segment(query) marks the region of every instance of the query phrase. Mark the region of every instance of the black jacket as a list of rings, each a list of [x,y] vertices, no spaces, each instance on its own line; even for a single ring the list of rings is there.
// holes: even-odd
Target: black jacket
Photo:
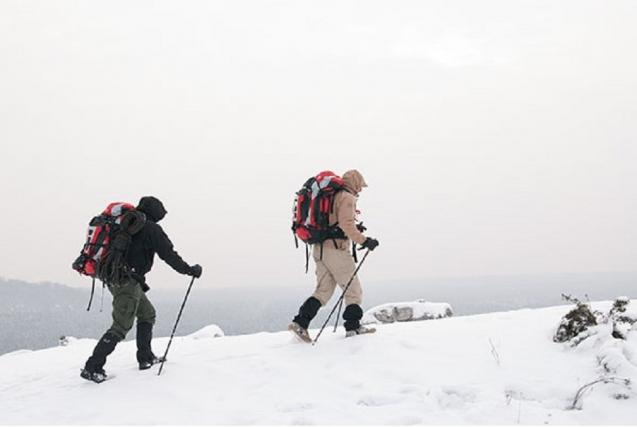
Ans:
[[[152,197],[143,197],[137,209],[146,214],[146,223],[142,229],[136,234],[133,237],[126,255],[126,263],[133,271],[133,275],[135,279],[140,281],[143,288],[147,289],[145,282],[145,275],[152,269],[155,253],[176,271],[182,274],[189,274],[191,269],[190,267],[173,248],[173,244],[161,227],[155,222],[160,220],[165,216],[166,212],[160,201]]]

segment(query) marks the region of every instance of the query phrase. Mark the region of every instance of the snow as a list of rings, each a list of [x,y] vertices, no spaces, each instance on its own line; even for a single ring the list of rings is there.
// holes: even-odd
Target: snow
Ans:
[[[221,328],[216,325],[209,325],[187,336],[195,340],[216,338],[224,337],[225,335]]]
[[[634,302],[636,301],[631,301],[626,308],[626,311],[622,314],[627,317],[629,317],[633,319],[637,319],[637,303]],[[627,300],[629,299],[626,297],[622,297],[622,299]]]
[[[412,321],[438,319],[446,317],[450,317],[454,314],[450,305],[446,303],[438,303],[428,302],[421,299],[413,302],[408,302],[388,303],[374,307],[366,311],[363,318],[362,323],[366,324],[379,323],[392,323],[398,321]]]
[[[198,339],[193,336],[175,337],[163,374],[158,378],[156,369],[137,371],[134,341],[120,344],[105,367],[116,378],[99,385],[81,380],[78,372],[96,342],[90,339],[73,340],[66,346],[31,352],[17,352],[0,356],[0,424],[405,424],[495,423],[552,424],[637,424],[637,395],[632,389],[616,384],[598,384],[587,390],[581,402],[581,410],[568,410],[578,389],[604,374],[597,357],[607,357],[615,371],[612,376],[637,380],[637,331],[633,328],[626,341],[611,339],[609,325],[604,325],[577,347],[551,342],[560,319],[571,306],[439,319],[425,322],[406,322],[379,325],[376,334],[345,339],[342,331],[325,333],[316,347],[299,343],[286,332]],[[167,337],[154,340],[155,352],[161,352],[167,344]],[[611,303],[593,303],[593,308],[608,310]]]

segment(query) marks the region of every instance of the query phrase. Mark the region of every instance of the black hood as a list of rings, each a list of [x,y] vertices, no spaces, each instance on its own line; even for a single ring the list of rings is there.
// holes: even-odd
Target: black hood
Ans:
[[[164,218],[167,213],[161,201],[155,197],[149,196],[145,196],[140,199],[137,209],[145,214],[146,214],[147,218],[154,222],[159,222]]]

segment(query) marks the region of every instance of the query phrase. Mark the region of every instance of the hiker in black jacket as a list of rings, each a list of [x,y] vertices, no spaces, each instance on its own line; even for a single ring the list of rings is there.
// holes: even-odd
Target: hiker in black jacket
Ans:
[[[150,289],[145,281],[145,274],[151,270],[155,253],[177,272],[199,278],[203,272],[200,265],[189,266],[174,249],[171,241],[158,223],[167,213],[161,201],[154,197],[143,197],[136,209],[145,215],[146,221],[142,229],[132,237],[125,259],[125,264],[129,272],[121,282],[109,284],[108,288],[113,296],[113,324],[97,343],[92,355],[87,361],[80,375],[85,379],[101,383],[107,377],[103,368],[107,356],[112,353],[119,341],[123,340],[132,327],[137,317],[137,358],[140,370],[144,370],[161,361],[153,353],[151,347],[152,331],[156,316],[154,307],[144,293]]]

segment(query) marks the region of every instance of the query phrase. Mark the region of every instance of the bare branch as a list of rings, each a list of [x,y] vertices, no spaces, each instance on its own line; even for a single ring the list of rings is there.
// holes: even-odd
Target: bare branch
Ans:
[[[491,348],[491,353],[497,364],[499,367],[501,364],[501,362],[499,354],[496,349],[494,344],[490,337],[489,339],[489,341]]]
[[[599,383],[607,384],[611,383],[624,385],[627,386],[630,384],[630,379],[615,377],[603,377],[605,378],[600,378],[581,387],[577,392],[573,400],[572,405],[568,409],[574,410],[575,409],[581,409],[581,405],[580,403],[586,391],[590,389],[595,385]]]

